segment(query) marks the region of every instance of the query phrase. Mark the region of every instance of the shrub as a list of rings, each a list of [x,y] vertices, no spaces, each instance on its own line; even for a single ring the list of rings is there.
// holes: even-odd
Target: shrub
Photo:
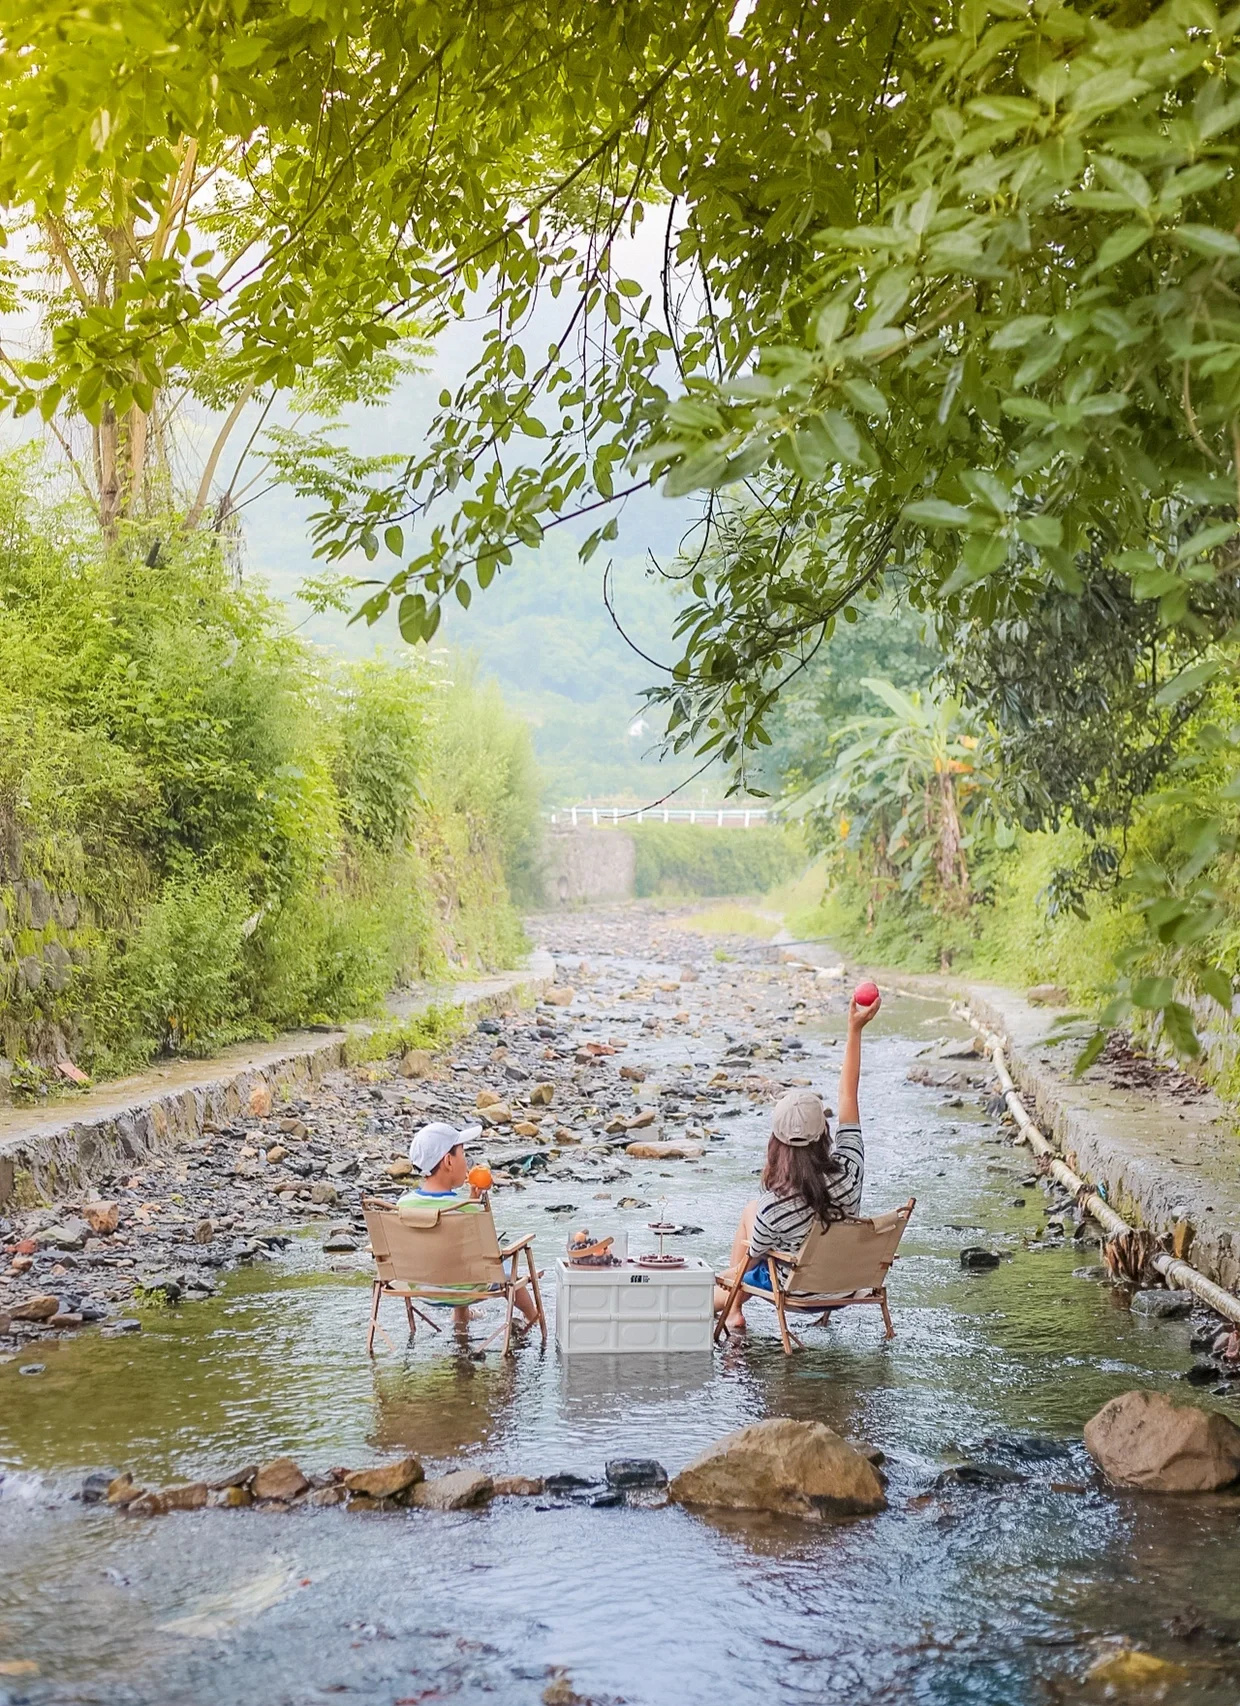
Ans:
[[[343,665],[300,643],[261,588],[239,582],[213,540],[144,537],[107,552],[73,507],[46,499],[26,457],[0,462],[0,1052],[49,1062],[68,1051],[97,1073],[129,1069],[159,1052],[199,1052],[281,1027],[374,1013],[393,984],[511,961],[524,944],[506,884],[526,885],[537,845],[537,783],[525,727],[512,722],[495,690],[479,691],[467,674],[451,682],[422,654]]]

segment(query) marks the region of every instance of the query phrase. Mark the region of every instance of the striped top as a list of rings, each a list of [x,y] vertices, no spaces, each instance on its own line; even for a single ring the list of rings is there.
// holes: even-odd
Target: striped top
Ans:
[[[759,1198],[751,1235],[748,1262],[753,1263],[775,1250],[798,1251],[812,1229],[814,1214],[808,1203],[799,1195],[781,1197],[770,1191],[764,1191]],[[829,1182],[829,1196],[839,1218],[855,1218],[860,1214],[865,1160],[860,1124],[843,1124],[837,1127],[831,1153],[842,1168],[841,1174]]]

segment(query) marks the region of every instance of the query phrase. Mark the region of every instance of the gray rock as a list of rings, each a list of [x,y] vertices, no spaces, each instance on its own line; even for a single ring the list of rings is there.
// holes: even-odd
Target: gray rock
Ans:
[[[1157,1319],[1170,1319],[1181,1318],[1190,1314],[1194,1304],[1194,1294],[1186,1290],[1147,1289],[1135,1291],[1129,1308],[1134,1313]]]
[[[327,1253],[340,1253],[355,1252],[358,1248],[358,1244],[351,1236],[337,1233],[330,1236],[323,1242],[322,1249]]]
[[[46,981],[53,992],[61,993],[68,985],[73,971],[73,963],[66,949],[57,942],[50,942],[44,945],[42,956]]]
[[[101,1328],[101,1336],[108,1338],[142,1332],[142,1324],[140,1320],[133,1318],[120,1318],[114,1322],[110,1322]]]
[[[73,1218],[68,1220],[50,1225],[35,1235],[35,1242],[41,1247],[73,1252],[82,1250],[91,1229],[86,1221]]]
[[[960,1264],[962,1269],[969,1271],[980,1271],[994,1269],[1000,1265],[1001,1257],[996,1253],[980,1247],[970,1247],[960,1251]]]
[[[106,1502],[109,1487],[118,1477],[119,1471],[113,1469],[92,1471],[84,1478],[79,1495],[83,1503],[90,1504]]]
[[[667,1471],[656,1459],[615,1459],[607,1462],[605,1466],[606,1479],[610,1487],[619,1489],[654,1488],[666,1487],[669,1479]]]
[[[42,1374],[45,1370],[45,1365],[41,1363],[34,1363],[20,1366],[19,1367],[18,1373],[24,1376],[36,1376]]]
[[[161,1296],[169,1303],[175,1303],[181,1296],[184,1288],[179,1277],[169,1273],[163,1272],[140,1278],[139,1284],[143,1291]]]
[[[946,1469],[936,1476],[933,1486],[937,1489],[960,1486],[988,1489],[996,1489],[1003,1486],[1022,1483],[1027,1478],[1017,1472],[995,1464],[966,1462]]]
[[[41,959],[33,955],[27,955],[20,960],[20,971],[22,979],[27,989],[33,993],[41,987],[44,977],[44,968]]]

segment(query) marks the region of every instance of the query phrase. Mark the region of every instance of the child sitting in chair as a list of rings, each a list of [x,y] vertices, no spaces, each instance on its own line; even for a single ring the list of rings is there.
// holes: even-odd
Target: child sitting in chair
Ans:
[[[734,1236],[726,1285],[715,1286],[715,1310],[723,1310],[739,1265],[744,1265],[746,1284],[770,1290],[769,1253],[779,1250],[795,1256],[817,1220],[823,1224],[859,1216],[865,1163],[858,1104],[862,1031],[882,1006],[880,996],[864,1008],[850,1001],[847,1039],[841,1070],[839,1092],[840,1112],[833,1142],[821,1098],[809,1088],[790,1089],[775,1106],[762,1181],[763,1194],[746,1205]],[[725,1323],[730,1334],[746,1331],[743,1299],[738,1299]]]
[[[481,1213],[481,1188],[469,1184],[465,1145],[477,1139],[483,1130],[480,1126],[467,1127],[459,1132],[446,1122],[433,1122],[419,1130],[411,1143],[409,1153],[411,1163],[423,1177],[399,1198],[397,1206],[424,1203],[439,1203],[455,1212]],[[528,1328],[539,1318],[527,1288],[523,1286],[515,1293],[515,1302]],[[471,1318],[467,1305],[455,1308],[455,1322],[465,1326]],[[443,1286],[445,1292],[475,1288]]]

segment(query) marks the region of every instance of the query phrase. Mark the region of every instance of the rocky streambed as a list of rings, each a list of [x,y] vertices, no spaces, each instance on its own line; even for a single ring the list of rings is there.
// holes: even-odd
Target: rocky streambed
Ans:
[[[770,1103],[787,1084],[809,1080],[833,1100],[848,979],[789,962],[762,940],[702,936],[665,911],[634,908],[533,921],[558,964],[552,1001],[474,1026],[444,1051],[331,1074],[295,1102],[261,1106],[158,1163],[99,1182],[98,1197],[8,1216],[0,1406],[0,1702],[149,1702],[494,1700],[545,1703],[866,1699],[947,1703],[1129,1698],[1234,1701],[1240,1688],[1240,1500],[1230,1491],[1174,1499],[1108,1482],[1081,1440],[1089,1419],[1133,1389],[1239,1416],[1236,1387],[1206,1319],[1161,1303],[1145,1312],[1106,1277],[1092,1231],[1010,1143],[968,1033],[941,1001],[891,996],[867,1037],[862,1096],[869,1209],[918,1200],[890,1287],[897,1335],[889,1345],[869,1310],[805,1330],[806,1350],[784,1358],[769,1309],[752,1305],[749,1341],[710,1355],[564,1357],[528,1341],[506,1361],[449,1332],[363,1355],[369,1293],[361,1199],[400,1191],[410,1134],[426,1118],[480,1121],[502,1230],[533,1234],[544,1269],[581,1225],[649,1249],[655,1218],[678,1226],[671,1247],[720,1264],[761,1163]],[[675,1488],[731,1489],[766,1472],[717,1461],[718,1444],[781,1417],[855,1446],[886,1482],[867,1516],[833,1511],[799,1458],[783,1504],[763,1510],[676,1499]],[[648,1485],[624,1484],[621,1463],[643,1465]],[[1118,1423],[1099,1450],[1127,1449]]]

